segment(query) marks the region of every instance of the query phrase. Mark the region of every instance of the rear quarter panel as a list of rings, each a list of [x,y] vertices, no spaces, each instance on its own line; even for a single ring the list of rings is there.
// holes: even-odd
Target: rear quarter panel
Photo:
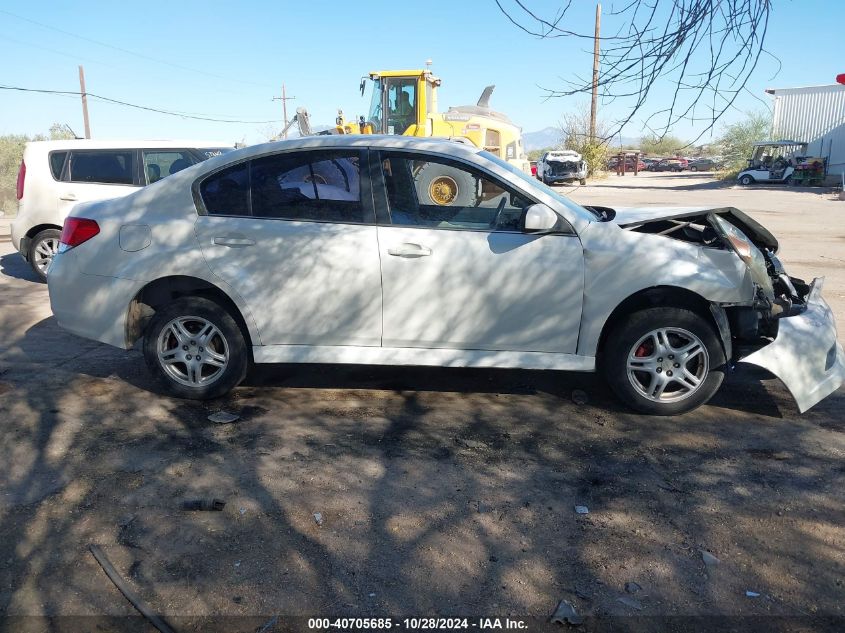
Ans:
[[[191,168],[146,187],[129,196],[111,200],[77,205],[71,215],[95,219],[100,227],[100,235],[74,249],[76,264],[80,272],[87,275],[99,275],[138,282],[149,282],[169,276],[189,276],[205,281],[217,287],[232,299],[243,315],[254,341],[259,340],[254,321],[245,303],[236,290],[212,273],[203,255],[195,233],[196,211],[190,188],[197,173]],[[148,231],[149,245],[128,250],[121,246],[121,229],[125,227],[135,233]]]

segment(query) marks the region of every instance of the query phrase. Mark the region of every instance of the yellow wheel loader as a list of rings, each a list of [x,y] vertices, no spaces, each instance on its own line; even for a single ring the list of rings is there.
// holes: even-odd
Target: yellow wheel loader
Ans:
[[[429,70],[374,71],[362,79],[360,88],[363,96],[369,80],[372,86],[369,114],[355,122],[346,122],[340,111],[334,133],[393,134],[410,136],[449,138],[470,143],[486,150],[530,174],[530,164],[525,155],[520,129],[505,115],[491,109],[488,102],[494,86],[486,86],[476,105],[451,107],[445,112],[437,112],[437,90],[442,81]]]
[[[361,95],[365,92],[368,80],[373,84],[369,113],[355,122],[345,121],[342,111],[338,112],[336,126],[319,134],[390,134],[421,137],[439,137],[472,144],[493,154],[529,175],[531,170],[522,145],[521,130],[505,115],[491,109],[488,102],[494,86],[486,86],[476,105],[451,107],[444,113],[437,112],[437,89],[442,82],[428,70],[373,71],[360,82]],[[475,206],[487,197],[496,193],[483,191],[483,183],[468,172],[441,164],[427,163],[415,170],[412,176],[420,203],[444,206]],[[280,136],[294,123],[298,123],[301,137],[312,134],[308,112],[303,108],[297,108],[297,114]]]

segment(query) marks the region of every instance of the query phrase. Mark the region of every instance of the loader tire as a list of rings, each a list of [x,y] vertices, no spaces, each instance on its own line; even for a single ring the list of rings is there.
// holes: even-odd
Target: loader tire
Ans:
[[[455,206],[462,207],[474,206],[477,200],[478,182],[469,172],[439,163],[428,162],[414,176],[414,181],[420,205]]]

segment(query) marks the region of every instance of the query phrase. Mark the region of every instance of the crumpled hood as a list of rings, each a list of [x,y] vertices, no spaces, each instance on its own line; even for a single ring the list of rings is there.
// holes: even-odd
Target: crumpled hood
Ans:
[[[704,207],[619,207],[612,210],[616,213],[611,221],[623,228],[634,227],[649,222],[659,220],[678,220],[691,217],[715,214],[725,217],[745,234],[758,248],[768,248],[774,252],[778,251],[778,241],[769,231],[755,220],[738,209],[731,207],[712,208]]]

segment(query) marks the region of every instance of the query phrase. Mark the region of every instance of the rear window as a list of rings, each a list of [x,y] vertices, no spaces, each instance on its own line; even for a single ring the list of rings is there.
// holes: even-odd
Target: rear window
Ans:
[[[249,162],[239,164],[216,173],[201,183],[200,192],[207,212],[213,215],[250,216],[250,204],[249,200],[250,192]]]
[[[51,171],[52,175],[55,180],[60,180],[61,178],[67,156],[67,152],[52,152],[49,157]]]
[[[70,163],[70,182],[132,185],[134,181],[134,151],[128,150],[100,150],[96,151],[74,151],[71,156]]]

